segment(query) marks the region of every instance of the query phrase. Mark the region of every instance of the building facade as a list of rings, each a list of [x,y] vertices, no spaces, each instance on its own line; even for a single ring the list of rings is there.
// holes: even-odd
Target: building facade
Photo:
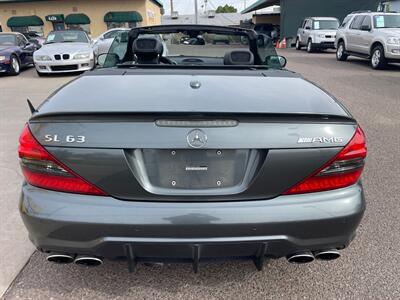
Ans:
[[[400,12],[400,0],[393,0],[391,1],[382,1],[381,6],[381,10],[387,12],[392,11],[396,12]]]
[[[269,6],[276,5],[280,5],[280,32],[281,38],[295,38],[297,30],[304,18],[313,16],[318,17],[335,17],[342,21],[346,15],[354,11],[367,10],[376,11],[381,1],[379,0],[333,0],[329,1],[315,0],[259,0],[241,12],[243,13],[256,12]]]
[[[79,28],[84,30],[89,33],[92,37],[96,37],[108,29],[116,27],[133,27],[149,25],[159,25],[161,22],[162,3],[158,0],[16,0],[12,1],[4,0],[0,0],[0,22],[2,30],[6,32],[11,31],[23,32],[34,31],[45,36],[52,30],[75,29]]]

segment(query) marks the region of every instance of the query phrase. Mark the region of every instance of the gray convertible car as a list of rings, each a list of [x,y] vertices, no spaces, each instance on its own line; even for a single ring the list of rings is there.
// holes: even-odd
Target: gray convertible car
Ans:
[[[360,178],[367,153],[363,131],[349,112],[333,97],[295,73],[284,69],[285,59],[277,55],[270,39],[251,30],[197,25],[138,27],[115,39],[109,53],[98,62],[104,67],[86,73],[55,92],[36,109],[30,104],[32,115],[20,138],[19,154],[24,180],[19,208],[31,240],[38,250],[48,253],[47,261],[92,266],[101,265],[105,259],[125,259],[131,272],[139,261],[180,261],[192,263],[195,273],[199,268],[199,263],[211,258],[249,258],[260,271],[268,259],[286,257],[290,263],[306,263],[317,259],[327,261],[338,258],[352,240],[366,208]],[[183,45],[178,42],[183,38],[201,38],[204,42],[197,45]],[[150,35],[160,35],[168,46],[168,56],[163,56],[163,43]],[[222,35],[229,38],[229,46],[212,43]]]

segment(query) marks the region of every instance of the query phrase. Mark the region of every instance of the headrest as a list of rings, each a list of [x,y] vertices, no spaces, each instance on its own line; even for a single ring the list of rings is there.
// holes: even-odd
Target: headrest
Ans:
[[[254,63],[254,56],[252,52],[248,50],[244,50],[240,49],[242,50],[233,50],[226,53],[224,57],[224,65],[253,65]]]
[[[154,37],[146,37],[140,38],[139,36],[133,43],[133,52],[136,54],[148,54],[161,55],[163,52],[163,46],[160,40]]]

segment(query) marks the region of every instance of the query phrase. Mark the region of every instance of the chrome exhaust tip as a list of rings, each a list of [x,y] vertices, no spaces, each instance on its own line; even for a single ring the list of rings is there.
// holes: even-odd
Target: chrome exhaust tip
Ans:
[[[312,262],[315,259],[313,254],[310,252],[302,252],[304,253],[300,253],[289,256],[287,259],[289,263],[303,264]]]
[[[66,264],[71,263],[74,261],[74,257],[70,255],[66,254],[52,254],[46,257],[46,259],[47,261],[58,264]]]
[[[329,249],[331,250],[327,250],[319,251],[314,254],[316,259],[324,261],[331,261],[339,258],[342,255],[335,249]]]
[[[100,258],[88,256],[81,256],[77,258],[74,261],[75,264],[78,265],[89,267],[95,267],[99,266],[103,264],[103,262]]]

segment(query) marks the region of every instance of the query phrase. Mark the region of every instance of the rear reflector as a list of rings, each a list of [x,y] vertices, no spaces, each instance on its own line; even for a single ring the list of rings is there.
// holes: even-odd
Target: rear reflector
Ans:
[[[337,154],[334,158],[303,181],[297,184],[284,193],[285,195],[293,194],[297,194],[317,192],[331,190],[346,187],[355,184],[359,179],[362,173],[367,152],[364,133],[360,127],[358,127],[353,137],[344,149]]]
[[[93,185],[89,183],[76,174],[54,158],[50,153],[46,151],[44,147],[39,144],[30,131],[28,125],[26,125],[20,137],[20,143],[18,149],[22,171],[27,182],[32,185],[38,187],[51,190],[72,193],[95,195],[104,196],[105,193]]]

